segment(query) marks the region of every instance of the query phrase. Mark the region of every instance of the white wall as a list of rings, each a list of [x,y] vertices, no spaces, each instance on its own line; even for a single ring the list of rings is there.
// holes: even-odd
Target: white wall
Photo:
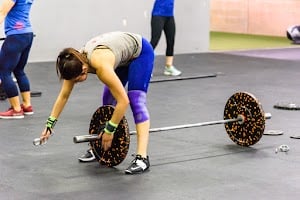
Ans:
[[[69,47],[79,48],[91,37],[101,33],[118,30],[139,33],[150,40],[150,24],[151,12],[154,0],[58,0],[35,0],[32,10],[31,17],[33,27],[36,35],[30,56],[29,62],[49,61],[55,61],[58,53],[62,48]],[[209,45],[209,0],[175,0],[175,15],[177,27],[175,49],[175,54],[190,53],[195,53],[208,51]],[[162,35],[162,39],[156,49],[157,54],[164,54],[165,50],[165,44],[164,35]]]

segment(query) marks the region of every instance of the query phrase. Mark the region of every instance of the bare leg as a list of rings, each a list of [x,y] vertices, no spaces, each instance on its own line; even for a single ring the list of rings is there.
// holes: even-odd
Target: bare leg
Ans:
[[[166,56],[166,65],[165,63],[166,67],[171,67],[173,64],[173,58],[175,57],[171,56]]]
[[[20,103],[19,96],[15,96],[15,97],[8,98],[9,101],[11,105],[15,111],[19,112],[21,109]]]
[[[31,106],[31,100],[30,91],[26,91],[28,92],[22,92],[21,95],[22,96],[23,104],[25,107]]]
[[[147,157],[147,150],[148,146],[149,136],[150,120],[147,120],[147,121],[137,124],[136,123],[137,137],[137,149],[136,153],[140,155],[145,158]]]

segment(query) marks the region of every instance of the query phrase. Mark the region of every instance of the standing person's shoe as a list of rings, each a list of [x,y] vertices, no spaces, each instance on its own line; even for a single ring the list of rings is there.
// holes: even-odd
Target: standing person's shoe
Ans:
[[[20,111],[16,111],[12,108],[9,108],[8,110],[4,112],[0,112],[0,119],[20,119],[24,118],[24,113],[22,109]]]
[[[165,65],[164,74],[164,75],[173,76],[178,76],[182,74],[182,72],[178,70],[173,66],[168,67],[166,66]]]
[[[34,114],[32,106],[25,107],[22,103],[21,106],[22,110],[23,108],[24,115],[33,115]]]
[[[96,160],[96,158],[92,150],[93,149],[88,149],[90,150],[87,150],[86,154],[85,154],[78,158],[79,161],[82,162],[91,162]]]
[[[146,158],[142,158],[141,155],[136,155],[134,159],[131,163],[130,165],[125,171],[126,174],[137,174],[142,173],[148,170],[149,170],[150,164],[148,155]]]

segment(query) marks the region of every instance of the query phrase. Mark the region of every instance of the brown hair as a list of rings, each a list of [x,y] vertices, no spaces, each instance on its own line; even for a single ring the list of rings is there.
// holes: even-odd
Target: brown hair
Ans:
[[[88,60],[86,56],[75,49],[73,48],[64,48],[59,54],[57,58],[56,65],[56,70],[57,74],[60,79],[70,80],[77,77],[78,76],[82,73],[82,67],[84,64],[88,65]]]

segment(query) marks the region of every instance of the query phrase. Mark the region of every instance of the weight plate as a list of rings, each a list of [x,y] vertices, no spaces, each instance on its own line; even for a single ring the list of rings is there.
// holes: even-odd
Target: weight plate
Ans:
[[[125,159],[129,149],[130,140],[129,129],[128,123],[125,117],[123,117],[116,130],[114,134],[114,138],[113,139],[111,148],[105,152],[102,148],[101,143],[102,136],[99,140],[89,141],[96,158],[100,164],[105,165],[110,167],[115,166],[121,163]],[[114,110],[113,106],[102,106],[97,109],[93,115],[91,121],[90,120],[89,134],[98,134],[102,132],[105,126],[106,122],[110,120]]]
[[[264,112],[260,103],[255,96],[249,93],[245,92],[238,92],[231,96],[228,100],[225,106],[224,113],[224,120],[230,119],[237,118],[242,115],[243,119],[243,123],[239,122],[226,123],[225,126],[226,131],[232,141],[241,146],[248,146],[253,145],[258,142],[261,138],[263,134],[265,127],[265,117]]]

